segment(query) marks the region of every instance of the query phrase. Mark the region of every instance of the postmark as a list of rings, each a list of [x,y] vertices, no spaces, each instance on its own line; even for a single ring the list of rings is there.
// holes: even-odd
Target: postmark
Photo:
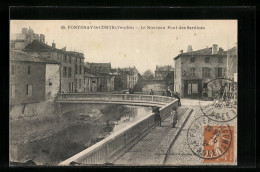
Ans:
[[[234,126],[230,126],[226,123],[224,122],[222,123],[211,120],[208,118],[204,116],[200,116],[192,122],[192,123],[188,129],[187,134],[187,139],[188,145],[193,154],[203,159],[203,162],[234,162],[234,141],[233,137],[234,133]]]
[[[204,83],[199,101],[200,108],[203,114],[210,119],[214,121],[221,122],[227,122],[232,120],[236,118],[237,116],[237,84],[230,79],[223,78],[219,78],[221,79],[215,79],[210,81],[206,83]]]

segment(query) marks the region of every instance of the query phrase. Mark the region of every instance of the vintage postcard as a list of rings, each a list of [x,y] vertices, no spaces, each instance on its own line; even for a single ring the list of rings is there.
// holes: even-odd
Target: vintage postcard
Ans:
[[[238,26],[237,20],[10,20],[10,64],[9,141],[9,166],[215,166],[222,165],[237,166],[237,138],[239,134],[237,130],[237,63],[239,55],[237,49],[237,34]]]

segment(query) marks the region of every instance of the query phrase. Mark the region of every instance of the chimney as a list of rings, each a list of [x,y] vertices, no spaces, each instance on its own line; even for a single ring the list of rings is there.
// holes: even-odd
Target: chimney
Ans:
[[[183,50],[180,50],[179,53],[182,54],[183,52]]]
[[[44,34],[40,34],[40,42],[45,43],[45,35]],[[47,44],[47,43],[46,42],[46,44]]]
[[[28,33],[28,29],[26,28],[22,28],[22,34],[27,34]]]
[[[221,47],[219,47],[219,52],[223,52],[223,48]]]
[[[56,45],[53,40],[52,47],[55,48],[56,48]]]
[[[217,44],[213,44],[212,47],[212,54],[216,54],[217,53],[218,45]]]
[[[192,46],[190,45],[188,45],[187,50],[187,52],[192,52],[193,50],[192,51]]]

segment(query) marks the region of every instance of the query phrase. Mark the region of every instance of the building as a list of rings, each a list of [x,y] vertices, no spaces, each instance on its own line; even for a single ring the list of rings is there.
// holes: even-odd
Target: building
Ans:
[[[10,105],[20,104],[33,103],[42,101],[47,100],[53,100],[59,92],[60,88],[60,63],[51,60],[47,60],[41,59],[36,56],[33,56],[29,54],[19,50],[12,50],[10,53]]]
[[[31,54],[39,56],[39,58],[45,59],[48,60],[52,60],[61,63],[61,92],[66,92],[64,93],[73,92],[83,92],[84,90],[83,86],[84,72],[84,55],[81,53],[68,51],[57,49],[55,43],[52,43],[52,47],[39,41],[35,40],[34,41],[26,46],[23,50],[24,51]]]
[[[116,85],[122,85],[123,90],[124,89],[128,89],[130,88],[132,89],[137,83],[139,79],[139,74],[138,70],[137,70],[134,65],[134,67],[130,68],[132,67],[126,68],[118,68],[117,70]]]
[[[169,65],[165,66],[160,66],[156,65],[155,76],[155,78],[153,79],[158,80],[164,80],[169,77],[168,75],[173,73],[174,69],[173,67]],[[172,78],[174,77],[172,74]]]
[[[102,68],[100,70],[94,69],[90,69],[88,65],[86,65],[84,69],[84,92],[91,92],[108,91],[114,91],[114,75],[113,75],[106,70],[103,71]]]
[[[29,29],[23,27],[21,33],[14,34],[10,35],[10,40],[11,46],[10,44],[11,49],[20,50],[24,49],[27,45],[31,43],[35,40],[39,41],[43,43],[45,43],[45,35],[41,34],[35,34],[33,30],[29,27]]]
[[[44,60],[51,60],[57,62],[61,64],[61,79],[60,83],[61,87],[60,92],[68,93],[69,92],[84,92],[83,80],[84,82],[84,54],[78,52],[68,51],[67,52],[65,48],[61,49],[57,49],[55,44],[53,41],[52,46],[45,44],[45,36],[42,34],[39,35],[34,33],[32,29],[23,28],[22,33],[13,35],[11,39],[11,50],[21,50],[33,56],[36,56]]]
[[[206,83],[213,79],[220,78],[227,78],[227,51],[225,51],[221,48],[218,49],[218,45],[214,44],[211,48],[206,48],[196,51],[192,51],[192,47],[189,47],[190,52],[183,53],[182,49],[179,55],[174,58],[175,62],[174,85],[174,91],[177,91],[181,97],[197,97],[201,92],[204,83]]]

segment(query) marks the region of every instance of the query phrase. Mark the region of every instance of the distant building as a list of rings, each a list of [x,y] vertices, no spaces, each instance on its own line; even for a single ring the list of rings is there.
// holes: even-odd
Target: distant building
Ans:
[[[114,85],[119,86],[123,85],[122,86],[122,89],[126,89],[133,88],[137,83],[139,79],[139,74],[138,70],[134,67],[130,68],[130,67],[128,68],[118,68],[116,74],[117,72],[116,79],[116,84]]]
[[[211,48],[207,48],[195,51],[191,51],[185,53],[181,50],[179,55],[174,58],[175,62],[174,85],[174,91],[176,91],[183,97],[197,97],[201,92],[204,83],[206,83],[213,79],[220,78],[227,78],[227,51],[225,51],[221,48],[218,49],[218,45],[214,44]],[[236,64],[234,63],[232,68],[236,69]],[[192,48],[190,47],[187,49],[192,50]],[[230,51],[232,50],[227,50]]]
[[[83,92],[84,90],[83,85],[84,75],[83,77],[84,71],[84,54],[76,52],[61,50],[62,49],[57,49],[55,44],[53,41],[52,46],[48,45],[36,40],[34,40],[34,41],[26,46],[23,50],[24,51],[33,55],[37,55],[40,58],[48,60],[52,60],[61,63],[61,89],[60,91],[65,93],[72,92]]]
[[[110,72],[109,74],[105,68],[104,72],[101,68],[101,70],[97,70],[88,68],[90,66],[85,65],[84,72],[84,92],[91,92],[108,91],[114,91],[114,74],[113,76]]]
[[[10,105],[30,103],[40,102],[46,100],[53,100],[59,92],[60,86],[60,63],[50,60],[41,59],[36,56],[31,55],[22,51],[16,50],[11,50],[10,55]]]
[[[21,33],[13,34],[10,35],[10,40],[11,46],[10,44],[11,49],[21,50],[25,48],[27,45],[31,43],[35,40],[39,41],[43,43],[45,43],[45,35],[41,34],[35,34],[33,30],[29,27],[29,29],[27,28],[22,28],[22,29]]]
[[[160,66],[156,65],[155,76],[155,78],[153,79],[158,80],[164,80],[168,77],[171,77],[169,76],[168,75],[173,73],[174,69],[173,67],[169,65],[167,66]],[[174,77],[172,74],[172,78]]]

